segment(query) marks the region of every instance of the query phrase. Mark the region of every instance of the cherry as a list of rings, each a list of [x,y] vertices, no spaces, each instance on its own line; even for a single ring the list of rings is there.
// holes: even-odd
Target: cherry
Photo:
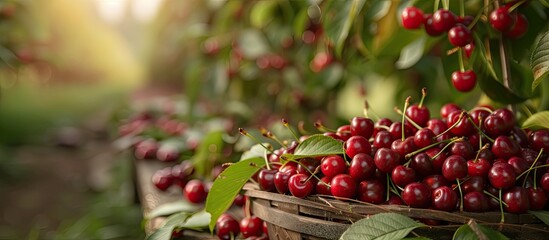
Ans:
[[[331,183],[332,177],[324,176],[319,180],[315,186],[315,189],[317,194],[326,195],[332,195],[330,183]]]
[[[473,147],[471,145],[468,141],[458,141],[453,143],[452,144],[450,150],[450,154],[454,155],[458,155],[461,156],[466,159],[470,159],[474,157],[475,154],[474,151]]]
[[[333,196],[337,197],[346,198],[353,198],[356,196],[357,190],[357,185],[355,181],[350,175],[346,174],[340,174],[334,177],[333,177],[330,184],[331,188],[331,192]]]
[[[514,24],[515,23],[515,19],[513,17],[509,12],[507,7],[503,6],[494,10],[490,13],[489,20],[492,27],[497,30],[501,32],[504,32],[509,31]]]
[[[463,198],[463,202],[464,210],[468,212],[484,212],[488,210],[489,208],[488,201],[489,201],[485,194],[481,192],[476,191],[472,191],[465,194]]]
[[[514,186],[515,182],[516,174],[513,167],[509,164],[505,162],[504,162],[497,164],[493,164],[493,165],[488,173],[488,178],[492,186],[499,189],[506,189],[511,187]]]
[[[193,203],[201,203],[206,199],[207,195],[206,189],[204,184],[201,180],[193,179],[188,182],[185,187],[184,192],[186,199]]]
[[[347,168],[345,160],[340,156],[338,155],[331,155],[323,158],[320,165],[322,173],[326,176],[331,177],[333,177],[339,174],[347,172]]]
[[[246,238],[254,236],[261,236],[263,233],[263,221],[259,218],[256,216],[251,216],[243,218],[240,222],[240,231],[242,234],[244,238]]]
[[[390,173],[400,162],[400,158],[399,154],[395,151],[387,148],[381,148],[376,152],[374,158],[374,162],[377,168],[381,171],[385,173]]]
[[[414,134],[414,136],[413,141],[415,146],[418,148],[423,148],[433,144],[435,136],[435,135],[431,129],[427,128],[423,128],[419,130]]]
[[[158,142],[154,139],[146,139],[136,144],[134,152],[134,156],[138,159],[154,159],[159,146]]]
[[[289,192],[288,184],[289,180],[289,179],[295,172],[294,173],[285,171],[279,171],[275,173],[274,178],[274,184],[276,189],[278,193],[285,194]]]
[[[438,148],[432,148],[425,151],[425,153],[432,159],[432,163],[434,171],[437,172],[441,172],[442,166],[447,157],[445,152],[439,153],[442,150]],[[436,158],[432,158],[435,157],[436,155]]]
[[[427,123],[427,128],[429,129],[436,135],[440,134],[446,130],[447,130],[447,126],[445,122],[439,119],[430,119]]]
[[[259,172],[258,178],[258,182],[261,190],[265,191],[272,192],[276,190],[274,181],[275,177],[275,174],[279,171],[275,169],[261,169]]]
[[[427,154],[422,152],[414,156],[414,157],[410,163],[410,167],[415,170],[417,176],[421,178],[422,178],[426,176],[431,175],[435,173],[431,159]]]
[[[502,135],[502,136],[497,137],[492,145],[492,146],[491,150],[496,157],[500,158],[507,159],[513,156],[517,156],[520,152],[520,146],[513,140],[506,136]]]
[[[436,188],[432,193],[431,200],[432,198],[432,207],[437,210],[445,211],[450,212],[456,209],[456,206],[458,202],[458,197],[456,192],[451,188],[447,186],[443,186]]]
[[[336,130],[336,134],[341,140],[346,141],[352,136],[351,131],[351,126],[349,125],[343,125]]]
[[[530,165],[530,164],[527,163],[526,160],[520,157],[512,157],[507,160],[508,164],[509,164],[513,167],[515,172],[517,176],[529,169]]]
[[[485,177],[483,176],[473,176],[469,178],[464,182],[463,182],[461,186],[464,193],[468,193],[474,191],[483,192],[483,191],[485,187]]]
[[[351,121],[350,127],[350,131],[353,136],[362,136],[369,140],[370,136],[371,138],[374,131],[374,123],[371,119],[362,117],[354,117]]]
[[[313,185],[312,181],[308,181],[308,175],[299,173],[290,177],[288,183],[288,187],[291,194],[296,197],[300,198],[304,198],[310,195],[313,189]]]
[[[524,14],[518,14],[514,25],[508,31],[504,32],[504,35],[512,39],[515,39],[520,38],[525,35],[528,29],[528,21]]]
[[[516,125],[516,118],[514,113],[510,110],[506,108],[502,108],[495,110],[492,114],[499,116],[505,121],[503,123],[504,125],[508,132],[509,131]]]
[[[452,180],[461,179],[467,176],[468,169],[466,160],[461,156],[457,155],[451,155],[445,160],[443,165],[442,168],[442,173],[444,177],[448,180]]]
[[[194,166],[189,162],[191,161],[185,161],[180,164],[176,165],[171,168],[171,175],[174,181],[174,183],[182,187],[182,189],[185,185],[188,179],[194,172]]]
[[[313,174],[318,166],[319,166],[320,162],[317,160],[313,158],[304,158],[300,160],[299,159],[299,164],[297,166],[297,173],[306,174],[304,175],[310,176],[312,172]]]
[[[438,31],[442,32],[446,32],[450,30],[456,23],[457,22],[457,18],[454,13],[448,10],[444,9],[440,9],[433,13],[433,27]]]
[[[474,20],[474,17],[470,15],[465,15],[467,16],[458,16],[457,21],[457,23],[463,24],[464,26],[468,26],[472,24]]]
[[[465,54],[466,57],[469,58],[470,58],[475,48],[474,42],[472,42],[468,44],[463,47]]]
[[[374,179],[370,179],[370,180],[361,181],[359,184],[358,189],[358,200],[365,202],[375,204],[379,204],[386,200],[385,199],[386,189],[384,185],[379,181]]]
[[[436,29],[435,28],[433,22],[433,15],[431,14],[424,14],[424,22],[423,22],[425,29],[426,33],[431,36],[438,36],[442,34],[443,32]]]
[[[418,104],[414,104],[412,105],[406,109],[406,116],[407,116],[413,121],[417,124],[422,127],[426,126],[426,125],[430,118],[430,112],[428,108],[424,106],[416,105]]]
[[[456,71],[452,73],[451,78],[452,83],[455,89],[461,92],[468,92],[472,90],[475,86],[476,84],[476,75],[474,71],[470,70],[465,70],[467,71]]]
[[[433,190],[439,187],[444,186],[448,186],[449,184],[448,180],[441,175],[431,175],[426,177],[425,177],[421,182],[427,186],[428,186],[430,190]]]
[[[216,224],[216,234],[220,240],[227,240],[234,239],[240,232],[240,227],[238,221],[237,221],[230,215],[226,213],[224,213],[217,219]]]
[[[173,184],[174,180],[174,179],[171,174],[171,168],[167,167],[169,168],[162,169],[155,172],[152,177],[152,181],[156,188],[162,191],[168,190],[167,189]]]
[[[469,122],[467,118],[467,114],[464,110],[463,112],[453,112],[449,114],[447,124],[448,128],[451,128],[450,132],[455,135],[458,136],[467,136],[471,134],[475,129],[470,121]]]
[[[487,117],[491,115],[491,113],[487,110],[483,108],[476,108],[469,112],[469,114],[470,116],[476,126],[480,126],[480,122],[481,120],[484,121]]]
[[[543,129],[541,130],[532,131],[529,135],[529,141],[533,150],[537,151],[539,151],[543,148],[544,152],[549,152],[549,130],[545,129]]]
[[[536,157],[537,159],[538,152],[535,151],[535,150],[528,148],[524,148],[521,150],[520,157],[521,157],[526,160],[526,162],[530,165],[534,164]]]
[[[324,136],[328,136],[333,138],[334,139],[338,140],[343,141],[340,137],[336,132],[327,132],[323,133]]]
[[[159,147],[156,153],[156,158],[161,161],[166,162],[172,162],[177,160],[180,156],[180,152],[178,148],[177,147],[170,144],[166,144],[164,145]]]
[[[298,166],[296,162],[287,162],[278,170],[281,172],[285,172],[290,173],[290,175],[296,174],[297,172],[297,168]]]
[[[443,119],[447,119],[450,114],[451,113],[457,111],[462,111],[462,109],[457,105],[453,103],[448,103],[444,105],[443,105],[440,110],[440,114]],[[441,133],[437,133],[435,130],[432,129],[436,135]]]
[[[394,139],[401,139],[402,137],[402,123],[400,122],[393,122],[389,128],[389,132],[390,132]],[[405,137],[413,136],[414,134],[414,130],[410,126],[405,124],[404,134],[405,132]]]
[[[392,143],[394,140],[393,135],[387,131],[386,130],[382,130],[378,132],[377,133],[374,137],[373,146],[379,149],[380,148],[390,148]]]
[[[276,162],[280,162],[280,156],[282,155],[282,151],[281,149],[277,149],[272,152],[272,153],[268,155],[268,158],[269,162],[273,163]]]
[[[401,194],[402,199],[406,205],[416,208],[424,208],[428,207],[431,202],[431,192],[428,186],[422,183],[415,182],[407,185],[405,187]]]
[[[394,184],[400,187],[403,187],[412,182],[416,181],[416,173],[414,169],[400,165],[397,165],[393,170],[391,174],[391,178]]]
[[[544,176],[543,174],[540,180],[540,185],[543,190],[547,193],[549,193],[549,173],[545,173]]]
[[[359,153],[352,158],[349,169],[349,174],[355,181],[359,182],[368,178],[369,178],[375,174],[376,166],[374,160],[370,155],[362,153]]]
[[[506,134],[509,130],[506,125],[502,117],[492,114],[485,118],[483,125],[483,129],[486,133],[487,134],[492,137],[495,137]]]
[[[522,187],[515,186],[505,192],[502,197],[502,201],[507,204],[503,206],[507,212],[514,213],[526,213],[530,208],[528,191]]]
[[[537,188],[529,187],[531,188],[527,188],[529,200],[530,209],[533,210],[542,210],[545,206],[547,202],[548,198],[545,192],[542,188]]]
[[[369,141],[365,137],[359,136],[351,136],[345,143],[345,151],[347,155],[351,158],[353,158],[356,154],[361,153],[370,154],[371,152],[371,147]]]
[[[423,17],[424,19],[423,13],[420,9],[416,7],[410,6],[411,7],[406,7],[401,14],[402,26],[407,29],[419,29],[423,23]]]
[[[416,146],[414,144],[414,137],[408,137],[403,141],[400,139],[395,140],[391,145],[391,149],[399,154],[401,160],[404,160],[406,155],[416,150]]]
[[[241,207],[244,206],[245,202],[246,202],[246,198],[245,196],[241,194],[237,194],[237,195],[233,201],[233,205]]]
[[[487,160],[487,161],[491,162],[493,161],[495,157],[491,151],[492,150],[486,149],[481,149],[478,154],[478,158],[482,158]]]
[[[457,47],[463,47],[468,44],[472,42],[472,34],[470,30],[467,27],[460,23],[458,23],[448,31],[448,38],[451,44]]]
[[[479,158],[475,160],[476,159],[468,160],[467,163],[467,172],[469,176],[473,176],[486,177],[491,167],[491,163],[487,160],[484,158]]]
[[[526,134],[524,130],[517,126],[514,126],[511,130],[509,134],[520,146],[521,147],[525,148],[530,146],[529,145],[528,137]]]

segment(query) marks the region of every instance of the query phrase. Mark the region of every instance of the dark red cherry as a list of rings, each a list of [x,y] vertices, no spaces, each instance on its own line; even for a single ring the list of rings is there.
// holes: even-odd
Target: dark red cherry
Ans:
[[[193,179],[188,182],[185,187],[184,192],[186,199],[193,203],[201,203],[206,199],[207,195],[206,189],[204,184],[201,180]]]
[[[451,78],[452,83],[455,89],[461,92],[468,92],[472,90],[476,85],[476,81],[477,81],[475,72],[471,70],[468,70],[464,71],[456,71],[452,73]]]
[[[483,158],[479,158],[477,159],[472,159],[467,161],[468,174],[469,176],[473,176],[486,177],[491,167],[491,163],[487,160]]]
[[[511,130],[509,134],[509,136],[513,138],[520,146],[520,147],[525,148],[529,147],[530,143],[529,145],[528,137],[525,132],[526,131],[522,130],[519,126],[514,126]]]
[[[174,183],[178,185],[182,188],[185,186],[189,178],[194,172],[194,167],[190,161],[184,161],[180,164],[176,165],[171,168],[171,173]]]
[[[454,155],[458,155],[461,156],[466,159],[470,159],[474,157],[475,155],[474,149],[468,141],[458,141],[453,143],[452,144],[450,150],[450,154]]]
[[[487,116],[483,123],[482,128],[486,134],[487,134],[492,137],[496,137],[501,135],[505,135],[509,130],[501,117],[493,114],[492,114],[488,116]]]
[[[549,152],[549,130],[545,129],[543,129],[541,130],[532,131],[529,135],[529,141],[533,150],[537,151],[539,151],[543,148],[544,152]]]
[[[330,184],[331,188],[331,192],[333,196],[337,197],[346,198],[350,199],[355,197],[357,192],[357,185],[355,181],[350,175],[344,174],[340,174],[334,177],[333,177]]]
[[[390,132],[394,139],[401,139],[402,137],[402,123],[400,122],[393,122],[389,128],[389,132]],[[406,138],[414,135],[414,131],[413,130],[410,126],[405,124],[404,134]]]
[[[369,142],[365,137],[359,136],[351,136],[345,143],[345,151],[347,155],[351,158],[353,158],[356,154],[361,153],[370,154],[371,152],[371,146]]]
[[[442,32],[446,32],[450,30],[456,23],[457,19],[456,15],[452,12],[448,10],[444,9],[440,9],[433,13],[433,27],[438,31]]]
[[[351,121],[350,128],[351,134],[354,136],[362,136],[369,140],[370,136],[371,138],[374,131],[374,123],[371,119],[362,117],[354,117]]]
[[[404,189],[401,194],[402,199],[406,205],[416,208],[424,208],[428,207],[431,203],[431,192],[428,186],[424,184],[415,182],[407,185]]]
[[[510,110],[506,108],[502,108],[494,110],[492,114],[499,116],[505,121],[503,122],[506,127],[507,131],[510,131],[516,124],[516,118],[514,113]]]
[[[463,47],[465,54],[466,57],[469,58],[470,58],[475,48],[474,42],[472,42],[468,44]]]
[[[444,211],[451,212],[455,210],[458,202],[458,197],[456,192],[451,188],[447,186],[441,186],[432,191],[432,197],[431,195],[432,204],[431,204],[434,209]]]
[[[458,155],[451,155],[445,160],[443,165],[442,168],[442,173],[445,178],[452,181],[457,179],[461,179],[467,176],[468,169],[466,160],[462,157]]]
[[[377,168],[381,171],[385,173],[391,173],[391,172],[400,162],[400,157],[398,153],[397,152],[387,148],[380,148],[376,153],[374,157],[374,162]]]
[[[230,215],[226,213],[225,213],[220,216],[216,222],[216,234],[219,239],[224,240],[229,240],[237,236],[240,232],[240,227],[238,221],[237,221]]]
[[[528,21],[524,14],[519,13],[517,16],[515,23],[511,28],[511,29],[505,32],[504,31],[504,35],[512,39],[515,39],[520,38],[525,35],[528,29]]]
[[[412,6],[408,7],[407,7],[402,11],[401,18],[402,22],[402,26],[407,29],[419,29],[423,23],[423,18],[424,18],[422,10],[416,7]]]
[[[421,182],[427,186],[428,186],[430,190],[433,190],[439,187],[444,186],[449,186],[449,181],[441,175],[432,175],[425,177]]]
[[[438,36],[442,34],[443,32],[436,29],[435,28],[433,22],[433,15],[431,14],[424,14],[424,22],[423,22],[425,29],[426,33],[431,36]]]
[[[501,32],[505,32],[510,30],[514,24],[516,19],[511,15],[513,14],[509,13],[508,8],[504,6],[503,6],[494,10],[490,13],[489,20],[492,27],[497,30]]]
[[[393,136],[389,132],[385,130],[381,130],[374,136],[374,140],[372,145],[376,148],[390,148],[392,143],[394,140]]]
[[[436,135],[440,134],[446,130],[447,130],[447,126],[445,122],[439,119],[430,119],[427,123],[427,128],[429,129]]]
[[[445,152],[439,153],[442,150],[438,148],[432,148],[425,151],[425,153],[432,159],[432,163],[434,171],[437,173],[441,173],[442,169],[442,166],[447,157]],[[436,158],[433,157],[437,156],[436,157]]]
[[[500,158],[507,159],[511,157],[516,156],[521,153],[520,152],[520,147],[515,141],[510,138],[506,136],[502,135],[502,136],[497,137],[492,145],[492,146],[491,150],[496,157]]]
[[[304,158],[300,160],[299,159],[299,164],[297,166],[297,173],[305,174],[309,176],[313,173],[315,172],[316,168],[320,165],[320,161],[316,160],[318,159],[310,158]]]
[[[343,125],[336,130],[336,134],[341,140],[346,141],[352,136],[351,131],[351,126],[349,125]]]
[[[473,23],[474,19],[474,17],[470,15],[465,15],[467,16],[458,16],[457,21],[457,23],[463,24],[463,25],[468,27]]]
[[[540,180],[540,185],[543,190],[547,193],[549,193],[549,173],[545,173],[544,176],[543,174]]]
[[[389,199],[382,204],[389,205],[404,205],[404,203],[402,199],[397,195],[393,193],[390,193]]]
[[[403,187],[412,182],[416,181],[416,175],[415,170],[409,167],[406,167],[402,165],[397,165],[393,170],[391,174],[391,178],[394,184],[398,186]]]
[[[465,25],[458,23],[448,31],[448,38],[450,42],[453,46],[459,47],[463,47],[468,44],[472,42],[472,34],[471,32]]]
[[[426,125],[430,118],[430,112],[428,108],[424,106],[420,106],[416,104],[412,105],[406,109],[406,116],[407,116],[413,121],[417,124],[422,127],[426,126]]]
[[[275,174],[279,171],[275,169],[261,169],[259,172],[258,178],[258,182],[261,190],[265,191],[272,192],[276,190],[274,181],[275,177]]]
[[[304,198],[310,195],[312,192],[314,186],[312,181],[308,181],[308,175],[302,174],[296,174],[292,176],[291,176],[288,183],[288,187],[291,194],[296,197],[300,198]]]
[[[422,178],[426,176],[434,174],[435,172],[433,168],[432,160],[431,159],[427,154],[422,152],[414,156],[411,162],[410,163],[410,167],[415,170],[416,174],[419,178]]]
[[[246,198],[245,196],[241,194],[237,194],[237,195],[233,201],[233,205],[236,206],[240,207],[244,206],[245,202],[246,202]]]
[[[453,103],[448,103],[444,105],[443,105],[440,110],[440,114],[443,119],[447,119],[450,113],[457,111],[462,111],[461,107]],[[431,129],[433,130],[435,134],[440,134],[435,131],[435,130]]]
[[[465,194],[466,193],[474,191],[483,192],[483,191],[485,187],[485,178],[487,177],[479,176],[473,176],[469,178],[466,181],[461,184],[462,190]]]
[[[261,236],[263,233],[263,221],[259,218],[256,216],[250,216],[242,219],[240,223],[240,231],[245,239],[253,236]]]
[[[505,192],[502,197],[502,201],[505,202],[504,207],[507,212],[514,213],[526,213],[530,208],[529,195],[527,190],[523,187],[515,186]]]
[[[375,174],[376,166],[374,160],[370,155],[362,153],[359,153],[352,158],[349,169],[349,174],[355,181],[359,182],[368,178],[369,178]]]
[[[391,145],[391,149],[399,154],[401,161],[405,160],[405,156],[409,153],[414,152],[412,151],[416,150],[416,146],[414,144],[414,137],[408,137],[403,141],[400,139],[396,139]]]
[[[331,177],[324,176],[316,183],[315,188],[317,194],[326,195],[331,195],[331,188],[330,184],[332,179]]]
[[[385,200],[386,189],[384,185],[384,184],[377,180],[373,179],[369,179],[369,180],[362,181],[359,183],[358,190],[358,200],[369,203],[375,204],[379,204],[384,202]]]
[[[492,186],[499,189],[506,189],[511,187],[515,185],[515,181],[516,175],[513,167],[507,163],[503,162],[504,163],[495,164],[492,166],[488,174],[488,178]]]
[[[471,111],[470,112],[469,114],[476,126],[480,126],[480,122],[485,120],[487,117],[491,115],[491,114],[487,109],[481,108],[476,108]]]
[[[451,128],[450,132],[455,135],[458,136],[467,136],[471,134],[475,129],[471,122],[467,120],[467,114],[464,110],[463,112],[453,112],[449,114],[447,124],[448,128]]]
[[[431,129],[427,128],[422,128],[415,133],[413,140],[415,146],[420,149],[428,146],[434,143],[434,141],[435,135]]]
[[[338,155],[331,155],[323,158],[321,162],[321,170],[324,175],[329,177],[333,177],[339,174],[347,172],[347,168],[345,160],[340,156]]]
[[[152,181],[156,188],[162,191],[166,190],[173,184],[174,180],[173,176],[171,174],[171,168],[167,167],[169,168],[162,169],[155,172],[152,177]]]
[[[530,164],[527,163],[526,160],[520,157],[510,157],[507,162],[513,167],[517,176],[529,169],[530,165]]]
[[[527,188],[529,200],[530,209],[535,211],[538,210],[542,210],[545,206],[547,202],[548,198],[545,192],[542,188],[537,188],[529,187],[531,188]]]
[[[295,172],[294,173],[283,171],[279,171],[275,173],[274,178],[274,184],[276,189],[278,193],[285,194],[289,192],[288,185],[289,179]]]
[[[484,193],[475,191],[471,191],[473,192],[466,193],[463,198],[463,202],[464,210],[468,212],[484,212],[488,210],[489,209],[488,202],[488,198]]]

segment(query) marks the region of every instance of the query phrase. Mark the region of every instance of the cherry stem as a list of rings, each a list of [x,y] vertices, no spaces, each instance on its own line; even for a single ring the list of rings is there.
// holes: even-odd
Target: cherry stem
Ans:
[[[282,120],[281,120],[283,124],[291,133],[298,143],[300,143],[299,138],[296,134],[294,130],[289,126],[289,122],[286,119],[282,118]]]
[[[433,13],[434,12],[436,12],[438,10],[440,2],[440,0],[435,0],[434,7]]]
[[[442,4],[444,9],[447,10],[449,9],[449,0],[442,0]]]
[[[456,179],[457,185],[460,195],[460,211],[463,212],[463,194],[461,186],[459,179]]]
[[[441,155],[452,143],[459,141],[463,141],[463,137],[458,137],[460,138],[452,138],[453,140],[451,141],[440,150],[436,155],[431,158],[431,159],[435,159]]]
[[[510,7],[508,8],[508,12],[512,12],[513,11],[525,2],[526,2],[526,0],[522,0],[520,1],[519,1],[514,4]]]
[[[427,94],[427,88],[425,87],[423,87],[421,91],[422,92],[422,96],[418,105],[418,106],[420,109],[423,105],[424,100]]]
[[[386,194],[386,201],[389,201],[390,197],[390,187],[387,187]],[[392,185],[392,183],[388,172],[386,175],[387,183]]]
[[[468,115],[467,116],[468,121],[472,123],[472,125],[476,128],[480,135],[479,136],[480,140],[483,136],[485,137],[491,142],[493,143],[495,140],[490,137],[482,131],[480,127],[475,124],[472,118]],[[480,122],[479,125],[481,125]]]
[[[370,113],[376,122],[377,121],[382,118],[377,114],[371,108],[370,110],[369,104],[367,100],[365,100],[364,103],[364,108],[363,112],[364,116],[368,118],[369,116]]]
[[[489,146],[489,144],[487,144],[483,146],[478,150],[474,160],[475,163],[479,162],[478,161],[479,156],[481,152],[481,151],[487,149]]]
[[[464,0],[460,0],[459,2],[460,14],[461,17],[464,17],[465,13],[464,4]]]
[[[398,114],[400,115],[404,115],[404,116],[413,126],[419,130],[423,128],[416,123],[410,118],[406,115],[399,109],[397,108],[399,107],[394,107],[394,111]]]
[[[411,158],[412,157],[417,154],[429,149],[438,145],[442,143],[448,142],[452,142],[454,140],[458,139],[458,137],[454,137],[449,139],[448,139],[438,142],[431,144],[418,150],[412,152],[405,155],[405,159]]]
[[[338,132],[335,130],[331,129],[324,126],[320,120],[317,120],[314,124],[315,128],[321,132],[325,133],[326,132]]]
[[[299,131],[301,135],[309,135],[310,133],[306,130],[304,126],[304,122],[303,121],[299,121],[298,124],[298,131]]]
[[[463,72],[465,71],[464,63],[463,58],[463,50],[464,52],[463,48],[459,48],[458,53],[459,63],[460,71]]]
[[[258,144],[260,145],[265,149],[271,153],[273,153],[273,150],[269,147],[266,146],[262,143],[256,138],[250,134],[244,129],[243,128],[239,128],[239,130],[240,134],[241,134],[248,137]],[[268,167],[268,164],[267,165]]]
[[[502,189],[500,187],[499,192],[499,200],[500,206],[501,218],[500,223],[504,223],[504,215],[505,217],[503,209],[502,193]]]
[[[529,173],[531,170],[543,167],[549,166],[549,164],[542,165],[538,166],[535,166],[536,164],[543,152],[543,147],[538,154],[536,158],[530,167],[530,168],[525,171],[515,178],[518,179],[524,175],[525,174],[527,174],[525,179],[527,178]]]
[[[287,147],[287,145],[283,142],[279,140],[276,136],[271,133],[273,132],[271,132],[266,129],[262,127],[260,130],[263,136],[265,137],[273,140],[283,147]]]
[[[441,133],[434,137],[437,138],[441,136],[450,131],[459,124],[463,117],[465,113],[463,110],[459,116],[458,120],[451,126]]]
[[[409,105],[409,102],[411,98],[412,97],[408,96],[405,101],[402,117],[401,122],[401,136],[403,142],[405,139],[405,113]]]

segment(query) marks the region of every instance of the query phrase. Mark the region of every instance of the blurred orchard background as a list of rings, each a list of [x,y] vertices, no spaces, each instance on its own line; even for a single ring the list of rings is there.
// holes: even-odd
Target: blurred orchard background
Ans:
[[[428,88],[428,95],[424,102],[435,115],[443,104],[454,102],[468,109],[480,104],[490,104],[500,107],[504,103],[523,104],[516,107],[527,111],[546,110],[548,82],[543,80],[535,91],[530,89],[532,81],[522,83],[504,94],[489,92],[489,85],[477,86],[471,92],[461,93],[452,88],[449,75],[458,68],[457,55],[445,36],[430,37],[422,30],[404,30],[399,23],[400,13],[411,1],[369,1],[271,0],[255,1],[233,0],[188,0],[182,1],[150,0],[0,0],[0,239],[140,239],[144,237],[141,210],[136,201],[132,180],[131,159],[121,153],[120,143],[115,141],[121,121],[163,99],[176,99],[180,104],[180,120],[191,126],[206,119],[220,118],[231,120],[226,129],[231,135],[238,135],[238,127],[276,127],[282,116],[294,124],[303,121],[305,130],[314,131],[313,122],[320,120],[327,126],[338,126],[355,116],[362,115],[365,99],[369,103],[371,115],[394,118],[398,116],[393,107],[402,106],[407,95],[418,103],[423,86]],[[547,8],[533,0],[524,11],[530,22],[528,34],[512,43],[520,43],[514,50],[519,63],[526,62],[538,34],[547,30]],[[465,6],[465,12],[475,14],[482,11],[483,0],[470,0]],[[432,12],[432,1],[415,1],[415,5],[427,12]],[[458,13],[458,5],[452,3],[449,8]],[[487,29],[476,29],[484,34]]]

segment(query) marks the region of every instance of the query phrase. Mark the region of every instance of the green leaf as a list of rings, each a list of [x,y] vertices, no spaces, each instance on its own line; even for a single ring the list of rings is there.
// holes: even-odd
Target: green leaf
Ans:
[[[257,157],[264,158],[265,158],[267,154],[267,150],[263,147],[265,146],[268,147],[271,145],[267,143],[263,143],[264,146],[257,144],[253,145],[250,149],[244,152],[241,156],[241,160],[244,160]]]
[[[542,221],[547,225],[549,226],[549,211],[529,211],[529,213],[535,216]]]
[[[334,18],[329,21],[324,21],[327,25],[327,36],[335,43],[336,47],[336,52],[337,56],[341,56],[343,49],[344,44],[349,34],[351,27],[357,16],[364,6],[366,0],[350,0],[348,1],[337,1],[333,2],[331,10],[335,10],[336,14]],[[323,11],[326,12],[332,12],[330,11]]]
[[[426,36],[425,35],[412,42],[403,48],[402,49],[401,53],[399,58],[395,64],[398,69],[404,69],[408,68],[412,66],[420,60],[423,55],[426,40]]]
[[[425,225],[415,221],[412,219],[406,216],[394,213],[379,213],[365,219],[360,220],[351,225],[341,236],[340,240],[353,239],[360,239],[369,240],[367,239],[386,240],[401,239],[407,236],[413,229],[425,226]]]
[[[542,80],[548,76],[549,72],[549,32],[545,32],[540,39],[537,44],[532,54],[531,61],[531,68],[534,76],[534,80],[532,84],[532,91],[539,85]]]
[[[220,159],[224,141],[223,140],[223,131],[212,131],[205,136],[202,140],[195,154],[192,159],[194,165],[197,173],[201,176],[208,176],[216,161]]]
[[[250,22],[254,27],[261,28],[268,24],[271,20],[278,3],[277,1],[258,1],[253,7],[250,13]]]
[[[543,111],[534,114],[527,119],[526,119],[522,125],[522,128],[526,129],[526,128],[534,130],[543,129],[549,129],[549,111]]]
[[[493,229],[479,225],[472,221],[471,223],[463,225],[457,229],[453,236],[453,240],[474,240],[478,239],[479,240],[483,239],[490,240],[504,240],[509,239],[505,235]]]
[[[150,219],[161,216],[165,216],[173,214],[179,212],[183,212],[190,213],[195,212],[201,208],[201,206],[199,205],[193,204],[189,202],[184,200],[179,200],[181,201],[172,202],[164,204],[161,205],[152,210],[146,217],[146,218]]]
[[[223,171],[214,182],[208,195],[206,201],[205,211],[211,214],[209,226],[211,232],[213,229],[219,216],[227,210],[231,205],[234,199],[251,176],[252,177],[261,167],[265,166],[265,159],[262,157],[255,157],[257,158],[246,159],[233,164]]]
[[[200,211],[200,212],[194,214],[187,219],[186,220],[184,224],[179,227],[190,229],[201,230],[207,228],[210,222],[211,217],[210,213],[204,211]]]
[[[146,237],[146,240],[169,240],[171,239],[172,231],[177,227],[183,225],[189,216],[191,214],[183,212],[182,213],[174,214],[167,218],[164,224],[161,228],[158,229],[150,235]]]
[[[315,157],[322,156],[344,154],[343,142],[336,140],[331,137],[322,135],[323,134],[318,134],[311,136],[300,143],[293,154],[285,154],[281,157],[287,160],[304,158],[309,157]]]
[[[431,240],[430,238],[424,237],[412,237],[408,238],[404,238],[401,240]]]

